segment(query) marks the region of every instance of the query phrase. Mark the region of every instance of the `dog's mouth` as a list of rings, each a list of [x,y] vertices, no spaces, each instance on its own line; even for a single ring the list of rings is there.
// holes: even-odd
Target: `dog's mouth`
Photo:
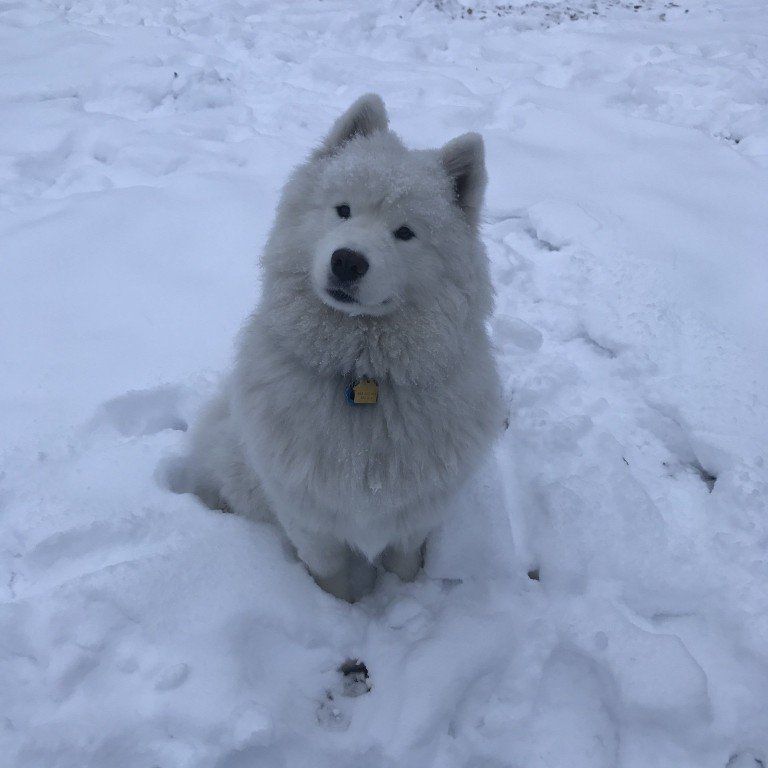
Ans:
[[[316,291],[318,296],[324,303],[337,311],[351,316],[368,315],[377,316],[387,314],[391,311],[395,301],[393,296],[375,304],[364,303],[353,291],[356,289],[346,290],[331,282],[323,288]]]
[[[344,303],[358,303],[358,301],[355,297],[343,290],[338,288],[330,288],[326,290],[326,291],[330,297],[339,302]]]

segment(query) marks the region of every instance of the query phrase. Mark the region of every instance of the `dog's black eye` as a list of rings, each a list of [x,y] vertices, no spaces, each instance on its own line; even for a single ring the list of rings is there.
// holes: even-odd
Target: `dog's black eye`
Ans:
[[[343,219],[347,219],[351,216],[351,211],[349,205],[343,204],[336,207],[336,211],[339,217]]]
[[[396,238],[405,241],[407,241],[415,237],[415,233],[407,226],[404,225],[395,230],[394,235]]]

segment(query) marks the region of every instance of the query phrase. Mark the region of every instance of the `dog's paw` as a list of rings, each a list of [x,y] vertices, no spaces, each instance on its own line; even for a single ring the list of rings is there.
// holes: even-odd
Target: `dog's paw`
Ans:
[[[356,602],[372,592],[375,585],[376,572],[374,567],[367,563],[366,567],[352,568],[346,565],[339,571],[329,576],[319,576],[313,573],[313,577],[318,585],[325,591],[337,598],[350,603]]]
[[[310,572],[318,585],[325,591],[340,599],[351,603],[356,602],[372,592],[376,582],[376,567],[364,557],[345,546],[337,560],[341,565],[335,572],[329,575],[319,575],[310,568]]]
[[[413,581],[416,577],[420,569],[423,568],[426,542],[414,548],[406,551],[395,547],[388,547],[381,556],[381,564],[386,571],[393,573],[399,577],[402,581],[407,582]]]

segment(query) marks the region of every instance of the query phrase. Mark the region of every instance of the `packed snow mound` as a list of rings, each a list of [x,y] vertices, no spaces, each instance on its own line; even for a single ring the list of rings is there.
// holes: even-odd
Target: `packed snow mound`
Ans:
[[[754,1],[509,3],[431,2],[329,2],[34,0],[0,6],[0,329],[0,763],[11,768],[199,768],[370,766],[374,768],[758,768],[768,762],[768,312],[768,107],[768,38],[763,4]],[[484,230],[498,296],[492,329],[508,405],[508,428],[478,478],[446,509],[446,525],[430,540],[425,571],[412,585],[386,574],[371,597],[349,606],[320,591],[272,526],[209,510],[193,496],[171,492],[166,467],[186,448],[186,429],[230,362],[233,338],[259,294],[257,260],[285,177],[356,95],[380,91],[395,127],[412,147],[434,147],[469,129],[485,135],[490,179]]]

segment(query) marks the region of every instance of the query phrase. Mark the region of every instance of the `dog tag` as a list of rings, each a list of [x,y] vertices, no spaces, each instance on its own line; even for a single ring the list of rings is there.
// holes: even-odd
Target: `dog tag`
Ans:
[[[364,377],[350,384],[345,393],[348,402],[355,405],[366,404],[376,404],[378,400],[378,384],[376,380]]]

